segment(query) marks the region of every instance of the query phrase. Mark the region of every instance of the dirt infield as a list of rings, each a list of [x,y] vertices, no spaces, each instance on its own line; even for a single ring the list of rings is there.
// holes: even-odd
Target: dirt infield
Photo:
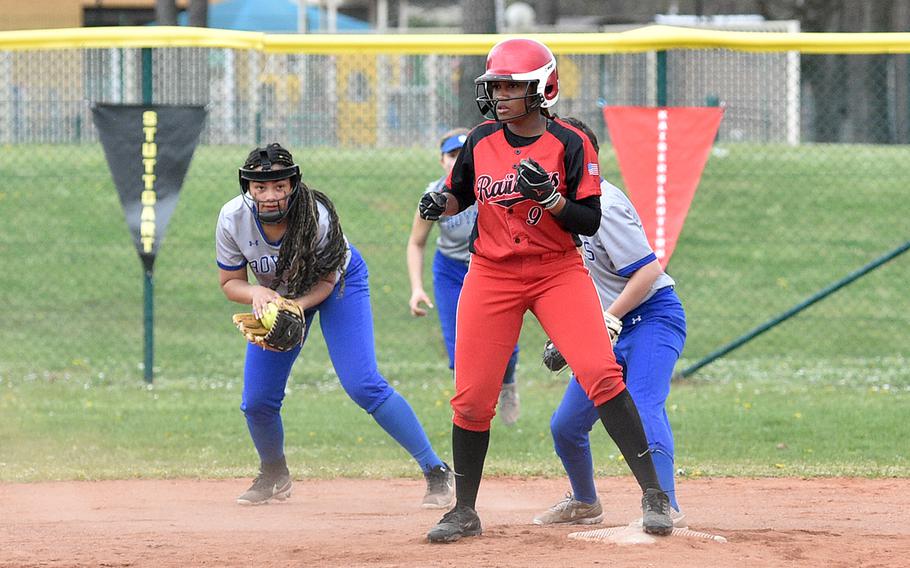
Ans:
[[[562,479],[485,479],[477,505],[484,525],[483,536],[448,545],[426,545],[424,534],[441,517],[442,511],[418,508],[424,485],[417,479],[298,481],[290,501],[257,507],[240,507],[232,499],[247,486],[248,480],[144,480],[26,484],[0,484],[0,566],[91,566],[114,567],[271,566],[466,567],[535,566],[736,567],[896,567],[910,564],[910,479],[718,479],[680,480],[680,495],[692,529],[727,537],[728,543],[667,536],[652,544],[622,544],[568,540],[570,532],[626,524],[639,514],[634,481],[630,478],[600,479],[598,484],[607,517],[601,526],[536,527],[529,520],[561,497],[568,485]]]

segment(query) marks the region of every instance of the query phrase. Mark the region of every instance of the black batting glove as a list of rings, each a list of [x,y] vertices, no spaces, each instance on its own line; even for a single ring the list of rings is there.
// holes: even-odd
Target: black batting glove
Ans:
[[[557,204],[560,196],[551,181],[548,173],[533,159],[528,158],[513,166],[517,173],[516,187],[523,197],[534,201],[549,210]]]
[[[441,192],[431,191],[424,194],[419,201],[418,210],[420,217],[426,220],[433,221],[437,221],[444,212],[447,205],[447,196]]]

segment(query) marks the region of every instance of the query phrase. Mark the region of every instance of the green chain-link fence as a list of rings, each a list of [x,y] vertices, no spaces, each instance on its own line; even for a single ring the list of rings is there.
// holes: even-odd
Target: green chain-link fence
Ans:
[[[0,327],[0,371],[11,377],[74,375],[143,375],[142,274],[90,114],[95,103],[206,104],[208,119],[155,266],[155,365],[164,377],[238,376],[242,341],[230,325],[229,314],[243,309],[222,298],[214,258],[213,229],[221,205],[237,194],[236,170],[251,147],[276,140],[292,149],[309,183],[335,199],[348,238],[363,252],[370,268],[380,364],[394,375],[446,372],[444,351],[436,317],[414,320],[409,314],[405,246],[416,202],[428,182],[439,176],[438,136],[456,124],[474,93],[458,92],[461,74],[480,75],[481,55],[499,38],[488,36],[437,38],[374,36],[283,37],[271,44],[242,45],[248,35],[198,31],[190,40],[163,28],[152,32],[107,30],[101,39],[76,34],[60,44],[53,34],[0,33],[0,294],[12,325]],[[658,28],[646,38],[625,44],[617,33],[542,37],[557,53],[561,85],[558,114],[585,119],[601,137],[601,167],[608,180],[624,185],[601,114],[601,105],[725,106],[725,116],[669,268],[687,311],[690,333],[681,364],[694,362],[908,240],[910,153],[906,148],[910,107],[909,40],[883,42],[882,55],[850,55],[852,38],[837,36],[827,48],[799,50],[802,35],[783,48],[746,35],[753,47],[717,43],[744,37],[734,34],[689,36]],[[910,258],[899,257],[736,350],[730,357],[836,366],[846,359],[907,370],[910,302],[903,286],[910,277]],[[545,375],[538,361],[543,334],[530,315],[522,337],[521,376]],[[332,375],[318,337],[307,348],[298,372]],[[870,34],[854,34],[857,47]],[[424,283],[430,286],[429,253]]]

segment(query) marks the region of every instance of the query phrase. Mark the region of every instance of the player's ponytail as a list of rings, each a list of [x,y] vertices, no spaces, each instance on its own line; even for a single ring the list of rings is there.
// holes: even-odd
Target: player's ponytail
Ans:
[[[305,295],[320,280],[341,269],[340,284],[343,291],[343,268],[346,257],[347,247],[336,210],[331,200],[321,192],[310,188],[300,179],[295,204],[288,213],[287,229],[281,244],[276,270],[276,277],[271,285],[274,290],[284,281],[287,285],[287,297],[296,298]],[[318,213],[317,200],[325,206],[329,216],[328,242],[324,250],[317,254],[318,234]]]

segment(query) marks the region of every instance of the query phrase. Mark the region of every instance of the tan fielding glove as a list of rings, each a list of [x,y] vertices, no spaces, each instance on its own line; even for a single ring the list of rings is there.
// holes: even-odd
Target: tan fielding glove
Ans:
[[[252,313],[242,313],[234,314],[232,318],[233,322],[249,342],[269,350],[283,352],[291,350],[301,343],[306,326],[303,311],[297,303],[286,298],[280,297],[271,303],[263,315],[264,323],[261,319],[257,319]],[[268,310],[275,311],[274,322],[270,322],[272,318]],[[269,327],[265,326],[269,323],[273,324]]]

